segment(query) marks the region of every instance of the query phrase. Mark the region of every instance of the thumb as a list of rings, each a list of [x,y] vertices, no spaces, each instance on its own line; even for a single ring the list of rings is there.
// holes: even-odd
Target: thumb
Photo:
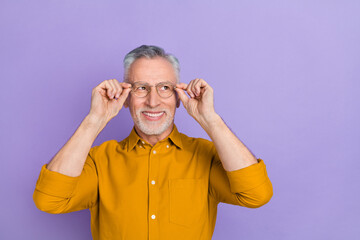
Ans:
[[[175,88],[176,92],[177,92],[180,99],[184,106],[185,107],[186,107],[189,100],[189,98],[186,94],[183,89],[177,88]]]
[[[123,89],[123,92],[122,90],[121,94],[117,100],[119,104],[123,105],[129,94],[131,90],[130,88],[125,88],[127,89]]]

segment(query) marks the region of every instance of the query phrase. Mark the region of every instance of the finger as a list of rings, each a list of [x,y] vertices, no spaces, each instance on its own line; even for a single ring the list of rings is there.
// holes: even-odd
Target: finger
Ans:
[[[187,107],[187,104],[189,100],[189,98],[186,94],[184,90],[181,88],[175,88],[176,92],[177,92],[180,99],[184,106],[185,107]]]
[[[112,99],[112,93],[113,87],[110,80],[106,80],[105,82],[105,86],[106,94],[109,99]]]
[[[113,80],[115,79],[110,79],[109,82],[110,86],[111,84],[110,95],[110,99],[113,99],[114,98],[117,91],[114,81]]]
[[[195,96],[195,95],[192,90],[192,85],[193,87],[194,81],[197,79],[195,79],[191,81],[190,82],[188,85],[186,90],[187,92],[190,96],[190,97],[194,98]]]
[[[188,85],[189,84],[183,83],[178,83],[180,84],[176,84],[176,88],[180,88],[181,89],[186,90],[186,89]]]
[[[175,90],[178,89],[184,90],[184,92],[187,98],[189,96],[186,95],[187,91],[186,90],[188,86],[188,84],[184,83],[178,83],[180,84],[176,84],[176,86]]]
[[[130,83],[122,82],[120,83],[119,84],[119,85],[121,89],[121,91],[119,91],[115,97],[115,98],[117,101],[120,96],[121,96],[122,92],[126,90],[127,89],[129,89],[129,93],[132,89],[131,90],[131,85]]]
[[[106,97],[106,90],[103,89],[101,84],[99,85],[94,88],[93,87],[92,94],[93,96],[96,92],[100,93],[101,96]]]
[[[117,100],[119,104],[123,105],[129,95],[129,94],[131,91],[131,89],[130,88],[126,88],[125,90],[124,88],[120,95],[118,99]]]
[[[109,100],[110,98],[111,100],[110,91],[112,88],[110,82],[109,84],[109,80],[106,80],[104,81],[96,87],[102,89],[99,91],[106,94],[102,95],[105,97],[106,96],[108,96]]]
[[[115,86],[115,91],[114,95],[115,99],[119,98],[120,95],[123,90],[122,86],[121,86],[119,81],[115,79],[112,79],[112,81]]]
[[[199,96],[200,92],[200,88],[199,85],[200,79],[196,78],[198,79],[195,79],[191,89],[192,91],[195,95],[195,96]]]
[[[132,85],[129,83],[126,82],[122,82],[120,83],[121,87],[125,89],[126,88],[131,88]]]
[[[206,86],[208,85],[204,79],[199,79],[194,85],[194,90],[196,95],[199,96],[204,92]]]

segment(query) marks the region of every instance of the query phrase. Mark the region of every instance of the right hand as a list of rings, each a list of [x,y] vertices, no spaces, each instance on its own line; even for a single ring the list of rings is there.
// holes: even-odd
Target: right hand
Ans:
[[[123,82],[120,83],[117,79],[111,79],[110,80],[106,80],[102,82],[92,90],[91,108],[89,113],[92,117],[102,121],[109,122],[112,118],[116,116],[123,106],[131,90],[131,84]]]

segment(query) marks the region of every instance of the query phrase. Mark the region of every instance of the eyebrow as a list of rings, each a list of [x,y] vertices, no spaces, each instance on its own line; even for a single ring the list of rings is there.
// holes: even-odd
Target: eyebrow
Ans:
[[[150,85],[148,83],[141,81],[137,81],[139,82],[134,82],[131,84],[139,84]]]
[[[169,81],[162,81],[164,82],[160,82],[154,85],[154,86],[160,84],[168,83],[173,85],[177,85],[176,84]],[[137,81],[139,82],[135,82],[131,84],[138,84],[147,85],[151,85],[147,83],[142,81]]]

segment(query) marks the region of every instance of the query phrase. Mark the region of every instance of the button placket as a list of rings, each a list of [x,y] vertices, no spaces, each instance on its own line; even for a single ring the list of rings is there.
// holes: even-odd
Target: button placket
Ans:
[[[159,171],[159,162],[160,160],[158,154],[159,156],[160,150],[157,144],[156,151],[154,147],[150,147],[149,150],[149,170],[148,181],[149,203],[149,209],[148,207],[150,221],[149,222],[149,229],[150,239],[155,238],[158,234],[158,221],[156,221],[159,217],[158,213],[159,195],[159,190],[157,186],[158,175]]]

